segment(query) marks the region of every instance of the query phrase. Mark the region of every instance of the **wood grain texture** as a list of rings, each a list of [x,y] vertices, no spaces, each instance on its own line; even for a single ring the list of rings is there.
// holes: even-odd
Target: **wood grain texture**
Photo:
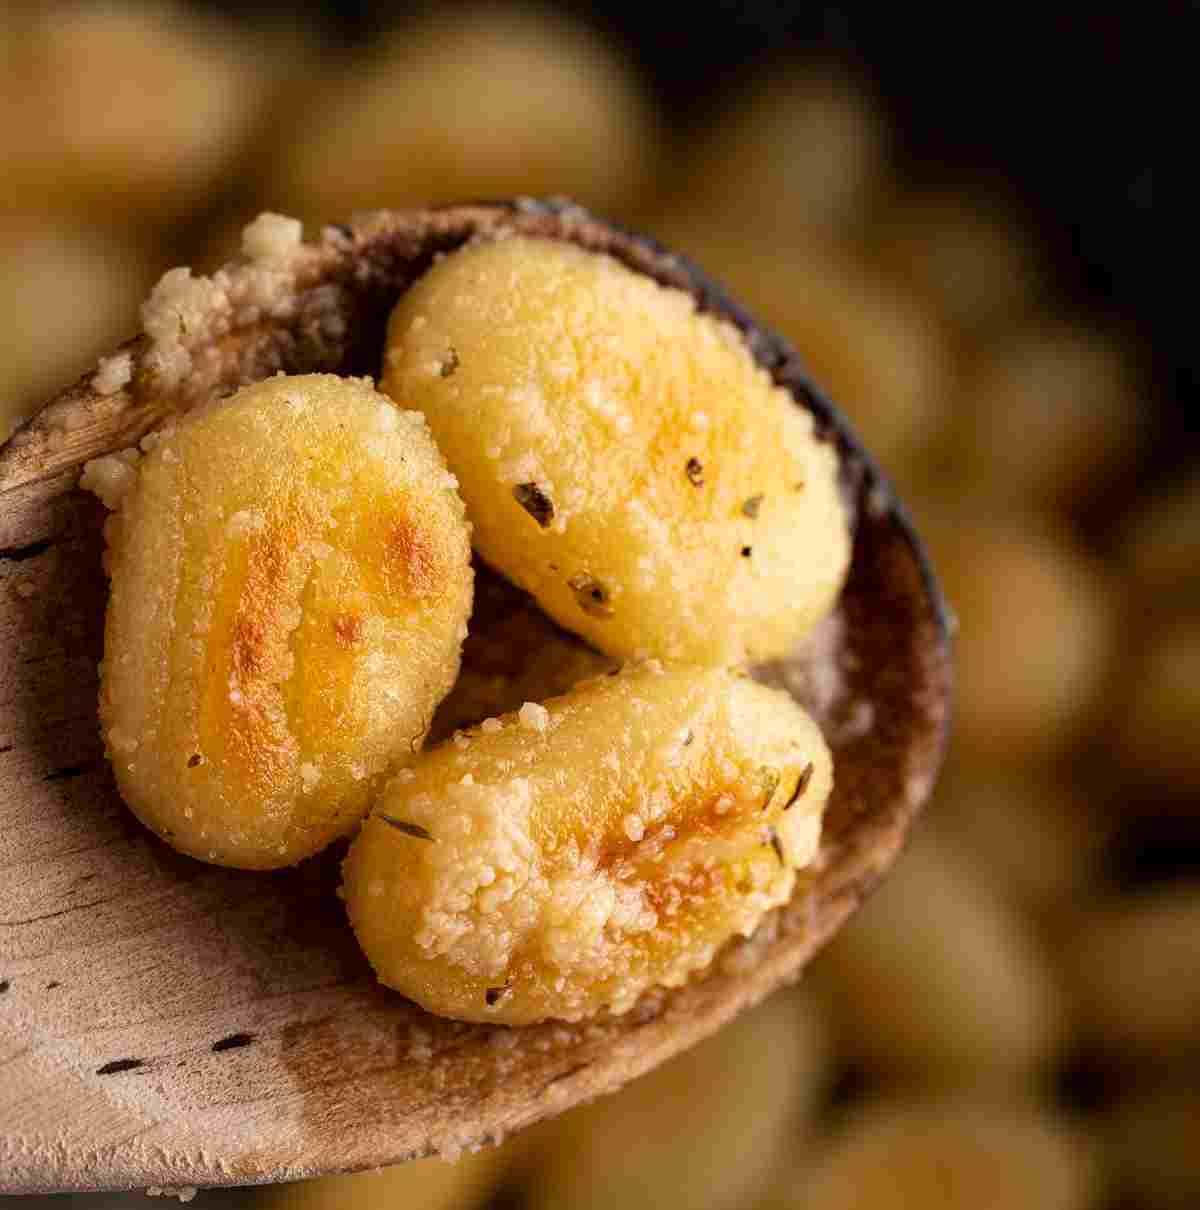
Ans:
[[[618,1086],[700,1039],[800,971],[893,862],[937,772],[948,723],[950,667],[945,613],[924,556],[889,488],[837,413],[810,387],[795,353],[752,321],[689,263],[569,206],[523,202],[374,217],[305,248],[295,275],[297,305],[288,320],[257,321],[222,336],[182,391],[165,392],[144,372],[114,396],[98,396],[85,379],[25,425],[0,454],[0,1192],[254,1183],[369,1167],[488,1141]],[[97,731],[96,694],[106,588],[101,566],[102,508],[75,487],[84,459],[124,446],[190,403],[278,369],[377,372],[385,316],[399,294],[440,252],[498,228],[572,239],[690,292],[744,329],[757,358],[813,412],[842,453],[846,489],[857,505],[853,565],[832,633],[846,692],[814,702],[834,749],[837,780],[818,871],[750,940],[732,943],[703,978],[676,992],[651,994],[622,1018],[511,1030],[437,1020],[377,985],[353,940],[335,892],[340,851],[273,875],[222,870],[176,855],[139,825],[116,794]],[[792,669],[776,667],[763,674],[786,682]],[[139,366],[145,344],[127,345]]]

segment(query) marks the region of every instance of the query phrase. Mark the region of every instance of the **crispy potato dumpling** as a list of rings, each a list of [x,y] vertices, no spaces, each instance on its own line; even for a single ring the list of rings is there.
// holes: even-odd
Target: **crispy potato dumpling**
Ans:
[[[651,656],[717,664],[781,656],[829,609],[841,586],[849,558],[848,524],[839,492],[837,450],[815,436],[813,418],[755,364],[741,335],[732,326],[697,312],[694,300],[604,256],[559,242],[514,237],[470,246],[444,258],[402,298],[391,318],[383,388],[403,405],[421,408],[462,487],[483,558],[530,592],[551,616],[607,653],[622,658]]]
[[[284,867],[316,852],[358,822],[381,775],[418,750],[436,706],[455,678],[472,592],[468,529],[461,501],[419,414],[402,412],[363,382],[316,375],[263,381],[190,416],[152,441],[139,465],[136,451],[87,464],[83,481],[117,509],[107,526],[111,588],[99,709],[105,740],[122,795],[143,821],[179,850],[209,861],[242,868]]]
[[[1065,1006],[1050,961],[1020,911],[952,851],[922,838],[813,966],[813,981],[829,998],[845,1055],[867,1069],[928,1086],[1007,1091],[1027,1086],[1063,1043]]]
[[[522,1184],[523,1204],[531,1210],[664,1210],[730,1210],[755,1206],[778,1164],[804,1146],[827,1082],[829,1058],[826,1025],[811,997],[797,990],[780,991],[709,1038],[636,1080],[617,1094],[578,1108],[532,1131],[531,1172]]]
[[[94,221],[98,214],[144,224],[175,218],[226,185],[225,176],[249,141],[269,95],[270,77],[262,68],[265,46],[251,48],[247,33],[197,6],[112,0],[107,3],[46,5],[23,26],[0,82],[0,130],[5,140],[6,187],[0,197],[0,209],[69,213]]]
[[[1115,707],[1117,718],[1115,738],[1117,753],[1139,783],[1161,787],[1165,796],[1186,800],[1200,792],[1200,750],[1196,743],[1197,721],[1200,717],[1200,619],[1194,614],[1180,618],[1152,631],[1131,663],[1123,695]]]
[[[1063,1123],[1022,1105],[950,1099],[942,1101],[879,1101],[858,1112],[838,1131],[820,1157],[805,1156],[784,1185],[762,1203],[763,1210],[997,1210],[1082,1210],[1095,1204],[1099,1183],[1094,1157],[1086,1139]]]
[[[1200,1014],[1200,887],[1183,882],[1129,898],[1101,901],[1081,918],[1076,929],[1063,936],[1061,954],[1068,971],[1068,982],[1084,1037],[1103,1053],[1131,1066],[1169,1063],[1173,1057],[1196,1051],[1196,1027]]]
[[[1068,533],[1037,521],[971,512],[959,501],[924,519],[922,526],[948,599],[960,620],[956,641],[956,749],[964,756],[999,768],[1048,763],[1078,740],[1096,719],[1113,652],[1118,599],[1105,569],[1085,554]]]
[[[390,782],[351,850],[345,866],[345,896],[354,930],[381,980],[435,1013],[468,1020],[524,1024],[552,1017],[576,1020],[605,1008],[625,1012],[648,987],[680,985],[734,935],[751,933],[765,912],[790,898],[798,870],[810,863],[817,850],[822,812],[832,784],[831,758],[817,727],[790,698],[723,670],[649,663],[593,680],[541,706],[530,704],[434,750]]]
[[[614,660],[599,653],[555,625],[526,594],[483,566],[476,567],[474,608],[462,652],[462,664],[457,682],[436,712],[427,742],[437,744],[457,730],[481,723],[484,719],[519,709],[525,702],[539,702],[566,692],[579,682],[618,667]]]
[[[256,1192],[255,1203],[267,1210],[339,1210],[350,1205],[386,1208],[411,1207],[415,1210],[474,1210],[489,1203],[503,1177],[504,1170],[511,1161],[513,1147],[490,1147],[475,1153],[466,1153],[451,1163],[437,1156],[372,1170],[266,1186]]]
[[[699,200],[742,238],[765,232],[774,244],[784,248],[802,232],[846,230],[862,219],[864,209],[885,176],[891,138],[886,118],[862,83],[827,63],[804,64],[790,58],[757,75],[751,87],[738,90],[721,109],[722,117],[707,135],[699,131],[686,170],[686,195]]]
[[[281,201],[307,218],[327,221],[383,202],[397,208],[488,198],[564,193],[608,212],[627,212],[651,187],[652,173],[661,161],[656,119],[626,56],[560,11],[486,2],[448,8],[429,6],[426,15],[374,40],[371,53],[348,61],[344,71],[310,92],[308,112],[294,125],[266,189],[274,205]]]

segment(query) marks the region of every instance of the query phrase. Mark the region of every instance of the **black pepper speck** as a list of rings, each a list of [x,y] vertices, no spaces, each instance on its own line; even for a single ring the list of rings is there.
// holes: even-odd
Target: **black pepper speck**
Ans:
[[[543,528],[547,528],[555,517],[555,508],[549,496],[535,483],[524,483],[513,486],[513,496],[517,503]]]

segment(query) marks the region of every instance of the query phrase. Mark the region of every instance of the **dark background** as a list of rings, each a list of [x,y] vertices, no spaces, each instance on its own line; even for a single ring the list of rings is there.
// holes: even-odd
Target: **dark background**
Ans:
[[[1200,15],[1192,4],[1139,3],[1120,6],[977,6],[920,11],[911,7],[869,4],[831,6],[727,0],[685,7],[620,0],[605,4],[567,3],[554,6],[587,20],[627,45],[680,134],[711,121],[729,87],[758,71],[769,59],[801,51],[833,57],[854,68],[877,92],[900,134],[901,171],[913,184],[949,184],[971,176],[995,196],[1009,195],[1028,209],[1047,246],[1062,291],[1090,311],[1105,311],[1136,328],[1151,356],[1154,391],[1166,430],[1152,452],[1156,470],[1173,468],[1194,450],[1200,368],[1189,282],[1197,264],[1188,134],[1194,125],[1196,56],[1200,41]],[[428,6],[358,2],[311,7],[332,36],[352,47]],[[236,16],[247,7],[227,0],[211,6]],[[294,8],[267,4],[264,12],[295,12]]]

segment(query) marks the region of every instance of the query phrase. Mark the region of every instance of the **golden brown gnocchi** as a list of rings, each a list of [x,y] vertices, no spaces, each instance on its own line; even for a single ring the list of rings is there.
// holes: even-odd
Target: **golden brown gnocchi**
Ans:
[[[120,792],[140,818],[178,849],[208,861],[245,868],[284,867],[316,852],[358,822],[383,774],[418,750],[439,701],[454,682],[472,594],[468,528],[461,500],[419,414],[403,412],[362,381],[316,375],[268,379],[197,412],[132,452],[87,464],[83,481],[116,509],[107,526],[110,591],[99,715]]]
[[[822,812],[832,784],[831,756],[816,726],[790,698],[725,670],[648,663],[592,680],[543,705],[530,704],[437,748],[394,778],[365,823],[346,860],[344,894],[357,937],[381,980],[436,1013],[469,1020],[523,1024],[547,1018],[578,1019],[602,1009],[624,1012],[651,986],[679,986],[735,934],[750,934],[768,910],[785,902],[817,850]]]
[[[815,435],[813,418],[756,365],[742,336],[730,325],[698,311],[691,295],[665,287],[609,258],[566,243],[514,237],[470,245],[442,259],[402,297],[390,321],[383,388],[404,406],[422,409],[462,488],[482,557],[528,591],[554,619],[618,658],[658,657],[717,664],[780,656],[828,610],[841,586],[850,553],[835,447]]]

